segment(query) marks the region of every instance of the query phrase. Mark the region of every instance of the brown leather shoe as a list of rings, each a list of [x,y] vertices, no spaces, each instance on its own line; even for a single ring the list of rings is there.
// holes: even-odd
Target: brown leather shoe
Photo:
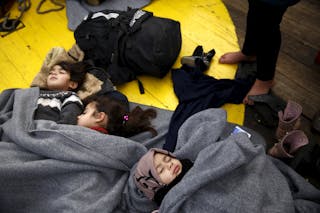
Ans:
[[[276,138],[280,141],[287,133],[300,127],[300,118],[302,111],[302,106],[299,104],[293,101],[289,100],[286,107],[283,112],[281,111],[278,112],[279,122],[278,121],[278,126],[276,132]]]

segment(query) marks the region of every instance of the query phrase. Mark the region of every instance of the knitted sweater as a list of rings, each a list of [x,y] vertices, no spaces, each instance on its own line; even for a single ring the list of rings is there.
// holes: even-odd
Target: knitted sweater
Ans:
[[[37,120],[51,120],[63,124],[77,124],[77,116],[81,114],[83,110],[83,105],[80,99],[76,93],[71,91],[58,91],[40,90],[40,94],[37,103],[38,107],[35,112],[34,119]]]

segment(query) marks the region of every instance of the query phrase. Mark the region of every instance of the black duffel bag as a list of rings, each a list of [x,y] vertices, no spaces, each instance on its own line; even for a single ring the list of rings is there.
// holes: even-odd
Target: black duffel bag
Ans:
[[[113,83],[117,85],[134,80],[136,76],[144,74],[160,78],[164,77],[170,70],[179,55],[181,47],[181,38],[180,23],[171,19],[153,16],[153,13],[147,11],[136,9],[130,9],[126,11],[107,10],[91,13],[84,19],[74,32],[74,36],[77,44],[85,54],[85,60],[91,60],[95,66],[104,68],[109,74]]]

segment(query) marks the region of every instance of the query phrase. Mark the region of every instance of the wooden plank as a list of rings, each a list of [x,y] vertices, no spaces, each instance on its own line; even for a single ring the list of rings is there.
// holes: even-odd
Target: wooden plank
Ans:
[[[308,72],[311,73],[311,70],[305,71],[309,69],[305,66],[295,61],[289,57],[285,54],[281,54],[280,60],[281,66],[276,74],[275,79],[276,84],[273,89],[274,92],[285,100],[294,99],[303,106],[303,112],[308,118],[312,118],[316,111],[320,109],[320,83],[320,73],[312,73],[312,75],[308,75]]]
[[[295,22],[284,18],[281,24],[281,30],[284,31],[290,32],[290,34],[291,36],[296,38],[304,43],[309,46],[312,47],[314,46],[316,49],[320,49],[320,42],[319,44],[320,38],[320,31],[313,29],[308,26],[302,24],[298,24]]]
[[[282,37],[282,44],[277,64],[275,80],[276,84],[273,89],[274,92],[282,98],[286,100],[291,99],[296,99],[296,101],[303,105],[304,113],[308,118],[312,118],[315,111],[320,109],[319,95],[320,93],[318,82],[320,82],[319,76],[320,70],[320,66],[314,63],[314,59],[317,53],[320,49],[320,35],[319,31],[320,9],[320,2],[316,0],[304,0],[289,8],[285,14],[281,25]],[[246,19],[247,11],[247,1],[241,1],[223,0],[227,7],[234,23],[235,24],[240,46],[242,45],[245,34]]]
[[[291,36],[291,34],[283,31],[282,36],[282,42],[281,51],[297,61],[298,61],[308,67],[309,75],[312,75],[313,72],[317,72],[320,73],[320,66],[314,63],[314,60],[317,53],[320,49],[315,49],[317,48],[307,45],[306,43]],[[282,66],[279,64],[278,62],[278,66]]]
[[[284,100],[293,100],[300,104],[303,108],[303,115],[305,115],[308,119],[312,119],[314,115],[319,109],[320,100],[319,97],[315,97],[314,95],[305,95],[310,93],[302,87],[297,87],[297,85],[290,81],[288,81],[288,78],[280,73],[277,73],[276,78],[276,83],[273,89],[274,93],[279,96]],[[284,90],[283,88],[287,88],[286,87],[288,88]]]
[[[311,29],[315,26],[319,26],[320,10],[320,5],[318,0],[304,0],[297,3],[297,4],[290,7],[288,9],[285,14],[285,17],[290,20],[294,21],[297,25],[302,25],[306,26]],[[319,32],[320,31],[319,27],[312,29]]]

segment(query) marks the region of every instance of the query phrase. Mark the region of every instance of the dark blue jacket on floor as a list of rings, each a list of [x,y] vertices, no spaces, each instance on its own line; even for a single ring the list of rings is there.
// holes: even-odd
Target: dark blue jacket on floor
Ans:
[[[203,74],[200,69],[183,66],[182,68],[173,70],[172,75],[173,84],[175,93],[178,98],[179,103],[173,114],[171,119],[167,137],[163,149],[173,152],[175,148],[177,139],[178,131],[183,122],[192,115],[203,110],[210,108],[217,108],[226,103],[231,103],[238,104],[242,102],[252,85],[252,82],[238,79],[233,80],[229,79],[221,79],[219,80],[207,75]]]

